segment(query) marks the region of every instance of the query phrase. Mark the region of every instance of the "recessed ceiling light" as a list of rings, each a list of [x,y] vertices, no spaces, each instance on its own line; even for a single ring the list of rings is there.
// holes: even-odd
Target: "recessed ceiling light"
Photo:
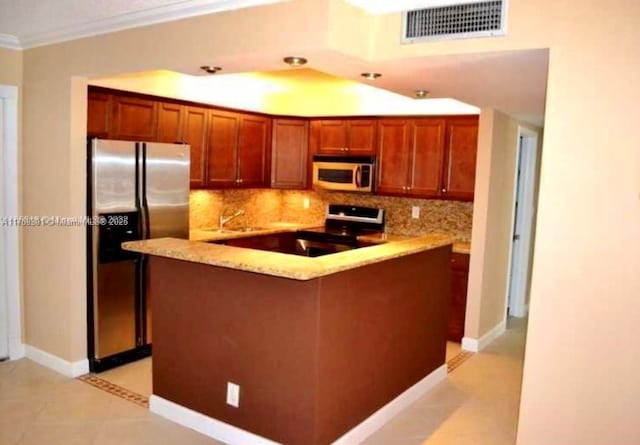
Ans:
[[[430,92],[428,90],[420,89],[414,91],[416,98],[426,98],[429,93]]]
[[[375,80],[382,76],[380,73],[370,72],[364,72],[366,73],[361,73],[361,76],[369,80]]]
[[[308,62],[306,58],[301,57],[297,56],[288,56],[283,59],[283,61],[293,67],[297,67],[305,65]]]
[[[208,65],[205,65],[200,67],[200,69],[210,74],[214,74],[222,69],[221,67]]]

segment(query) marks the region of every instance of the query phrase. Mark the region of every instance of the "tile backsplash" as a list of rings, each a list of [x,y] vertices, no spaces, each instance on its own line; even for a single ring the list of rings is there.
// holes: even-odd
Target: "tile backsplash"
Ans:
[[[217,227],[220,214],[229,215],[242,208],[246,211],[244,215],[229,222],[227,227],[256,226],[272,222],[290,222],[323,225],[325,209],[328,203],[359,205],[384,208],[386,212],[386,230],[391,233],[416,235],[433,232],[452,234],[463,241],[470,241],[471,233],[473,203],[465,202],[377,196],[368,194],[316,191],[256,189],[248,190],[222,190],[218,191],[204,190],[192,191],[190,197],[190,224],[192,229]],[[412,205],[420,207],[420,217],[416,219],[411,218]]]

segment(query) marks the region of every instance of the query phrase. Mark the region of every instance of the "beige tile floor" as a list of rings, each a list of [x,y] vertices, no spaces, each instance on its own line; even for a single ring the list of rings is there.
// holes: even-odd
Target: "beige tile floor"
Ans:
[[[144,408],[77,380],[67,378],[25,359],[0,363],[0,445],[170,445],[222,445],[222,443],[154,415]]]
[[[510,319],[507,332],[497,339],[480,353],[474,355],[449,374],[448,378],[401,413],[365,441],[364,445],[514,445],[515,441],[518,411],[520,397],[526,327],[526,319]]]
[[[0,445],[117,445],[139,444],[221,445],[221,443],[163,419],[138,406],[77,380],[69,379],[25,359],[17,361],[0,363]],[[519,401],[526,320],[510,320],[508,331],[479,354],[475,354],[449,375],[447,380],[439,385],[366,440],[363,445],[504,445],[514,445]],[[151,394],[150,378],[151,360],[147,359],[98,375],[109,381],[144,395]],[[447,360],[459,352],[460,344],[448,344]]]

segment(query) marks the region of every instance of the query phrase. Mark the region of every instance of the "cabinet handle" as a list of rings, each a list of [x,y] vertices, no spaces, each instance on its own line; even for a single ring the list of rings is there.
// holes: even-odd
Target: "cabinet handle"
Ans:
[[[444,194],[445,192],[446,194],[446,188],[442,188],[441,192]]]
[[[239,179],[238,181],[241,185],[243,183],[243,179]]]

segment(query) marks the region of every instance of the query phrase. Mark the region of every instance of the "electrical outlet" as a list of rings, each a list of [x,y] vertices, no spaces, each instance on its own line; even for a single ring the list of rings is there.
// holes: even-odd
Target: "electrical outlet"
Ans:
[[[412,206],[412,210],[411,215],[413,219],[419,219],[420,217],[420,212],[421,208],[418,206]]]
[[[308,197],[305,197],[303,200],[303,207],[304,209],[308,209],[310,206],[310,201]]]
[[[240,386],[232,382],[228,382],[227,387],[227,392],[226,403],[237,408],[239,405]]]

